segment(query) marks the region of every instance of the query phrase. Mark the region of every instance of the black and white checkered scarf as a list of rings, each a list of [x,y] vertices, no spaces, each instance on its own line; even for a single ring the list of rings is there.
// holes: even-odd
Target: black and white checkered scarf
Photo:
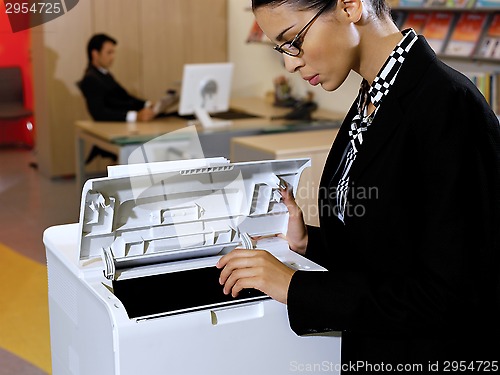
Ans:
[[[337,200],[338,216],[341,221],[344,222],[347,199],[349,189],[350,169],[363,142],[363,133],[367,131],[380,107],[383,100],[388,94],[407,55],[417,38],[417,36],[413,29],[403,31],[404,37],[394,49],[386,61],[370,87],[366,80],[362,81],[359,94],[358,111],[351,121],[351,127],[349,134],[351,138],[345,158],[345,165],[338,183],[336,196]],[[369,100],[374,104],[375,110],[368,116],[367,111]]]

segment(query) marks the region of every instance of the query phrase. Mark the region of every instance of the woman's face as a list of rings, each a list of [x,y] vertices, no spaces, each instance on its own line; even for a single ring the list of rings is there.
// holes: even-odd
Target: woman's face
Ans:
[[[320,84],[327,91],[336,90],[344,81],[352,70],[357,71],[359,66],[359,35],[354,25],[342,10],[338,7],[334,10],[325,10],[310,26],[301,38],[302,42],[301,46],[302,52],[299,56],[294,57],[283,54],[286,69],[290,72],[299,72],[304,79],[314,86]],[[316,14],[319,10],[300,10],[286,4],[275,7],[266,6],[256,9],[255,14],[257,22],[267,36],[275,43],[279,45],[286,41],[291,41],[296,35]]]

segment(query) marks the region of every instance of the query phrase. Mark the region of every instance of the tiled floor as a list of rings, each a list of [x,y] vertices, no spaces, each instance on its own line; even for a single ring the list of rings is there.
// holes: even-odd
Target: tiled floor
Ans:
[[[38,262],[45,263],[45,249],[43,245],[43,231],[47,228],[54,225],[78,222],[80,194],[76,187],[75,179],[50,179],[41,175],[33,164],[37,161],[33,150],[10,148],[0,148],[0,242]]]
[[[44,266],[46,262],[45,251],[43,243],[43,233],[45,229],[53,225],[64,224],[78,221],[80,193],[77,189],[74,179],[50,179],[42,176],[36,168],[34,151],[17,148],[0,148],[0,242],[19,253],[32,259]],[[6,348],[0,348],[0,375],[41,375],[47,373],[12,353]],[[11,289],[24,283],[12,283],[7,287]],[[9,267],[9,264],[1,264],[0,268]]]
[[[17,357],[11,353],[0,348],[0,365],[1,363],[0,371],[0,375],[46,375],[46,373],[34,366],[26,362],[21,360]]]
[[[49,374],[51,370],[50,331],[49,323],[48,290],[47,269],[45,265],[24,256],[0,243],[0,264],[2,268],[0,275],[0,322],[0,375],[20,375]]]

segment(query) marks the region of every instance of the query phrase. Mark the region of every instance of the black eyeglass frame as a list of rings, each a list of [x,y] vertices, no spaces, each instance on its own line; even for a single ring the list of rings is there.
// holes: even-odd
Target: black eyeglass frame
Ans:
[[[295,57],[301,54],[302,48],[294,45],[299,39],[308,29],[314,22],[332,3],[328,3],[323,6],[313,18],[301,29],[291,41],[284,41],[281,45],[277,45],[272,48],[280,53]],[[296,54],[294,54],[282,48],[287,44],[294,47],[298,50]]]

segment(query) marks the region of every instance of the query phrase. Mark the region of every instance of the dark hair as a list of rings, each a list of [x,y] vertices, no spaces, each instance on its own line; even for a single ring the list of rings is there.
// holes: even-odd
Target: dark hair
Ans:
[[[106,42],[110,42],[115,45],[117,44],[117,41],[113,38],[105,34],[94,34],[96,35],[92,36],[88,43],[87,48],[87,53],[89,66],[92,62],[92,51],[96,49],[99,53],[101,51],[104,43]]]
[[[335,8],[337,4],[337,0],[252,0],[252,9],[255,10],[260,7],[267,6],[276,7],[285,4],[294,5],[297,9],[310,10],[316,9],[318,10],[325,6],[329,3],[331,3],[331,8]],[[375,14],[379,17],[389,14],[390,9],[385,0],[370,0],[375,10]]]

